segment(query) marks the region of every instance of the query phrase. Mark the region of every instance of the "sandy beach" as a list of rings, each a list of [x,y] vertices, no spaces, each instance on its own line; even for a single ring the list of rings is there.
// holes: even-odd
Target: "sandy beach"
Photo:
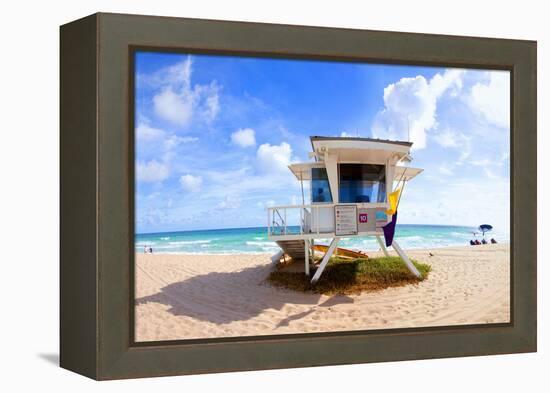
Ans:
[[[409,256],[433,267],[428,279],[418,284],[347,296],[329,296],[299,293],[270,286],[264,281],[273,267],[268,255],[236,255],[136,254],[136,341],[147,341],[339,331],[510,322],[510,261],[509,244],[488,245],[444,248],[408,251]]]

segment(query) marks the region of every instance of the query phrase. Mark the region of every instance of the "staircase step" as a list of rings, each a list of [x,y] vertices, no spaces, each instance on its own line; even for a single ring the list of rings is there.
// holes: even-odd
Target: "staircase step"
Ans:
[[[303,260],[305,255],[305,250],[304,252],[305,245],[304,240],[280,240],[276,242],[281,249],[289,256],[294,259],[299,260]]]

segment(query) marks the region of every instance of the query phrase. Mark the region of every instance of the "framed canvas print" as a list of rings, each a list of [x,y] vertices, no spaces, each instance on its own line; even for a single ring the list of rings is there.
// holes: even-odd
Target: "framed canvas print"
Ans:
[[[96,14],[61,27],[61,366],[96,379],[107,379],[536,351],[536,42],[111,14]]]

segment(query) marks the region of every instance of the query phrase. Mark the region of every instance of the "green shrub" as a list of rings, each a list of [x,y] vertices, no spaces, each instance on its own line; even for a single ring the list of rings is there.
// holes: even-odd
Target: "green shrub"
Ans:
[[[299,272],[288,272],[281,270],[274,270],[268,277],[268,282],[275,286],[303,292],[312,292],[329,295],[338,294],[354,294],[410,284],[415,284],[427,278],[431,269],[429,265],[416,261],[412,261],[421,274],[421,278],[416,277],[410,273],[402,260],[398,257],[384,257],[364,259],[348,259],[333,257],[329,262],[319,280],[314,286],[310,284],[310,278]],[[311,276],[315,273],[315,269],[312,270]]]

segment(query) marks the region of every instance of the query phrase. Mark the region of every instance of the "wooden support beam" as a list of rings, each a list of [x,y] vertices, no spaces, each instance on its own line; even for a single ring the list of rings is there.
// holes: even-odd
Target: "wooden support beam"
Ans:
[[[306,276],[309,276],[310,275],[309,266],[309,257],[310,259],[309,250],[309,241],[308,239],[304,239],[304,253],[305,259],[304,257],[305,268],[305,272]]]
[[[335,237],[336,238],[333,238],[329,247],[322,260],[322,261],[314,275],[311,281],[311,284],[315,284],[319,279],[322,273],[335,250],[339,241],[339,238]]]
[[[407,267],[411,273],[415,275],[418,278],[422,277],[421,276],[420,272],[419,272],[411,261],[395,240],[392,242],[392,246],[404,262]]]

